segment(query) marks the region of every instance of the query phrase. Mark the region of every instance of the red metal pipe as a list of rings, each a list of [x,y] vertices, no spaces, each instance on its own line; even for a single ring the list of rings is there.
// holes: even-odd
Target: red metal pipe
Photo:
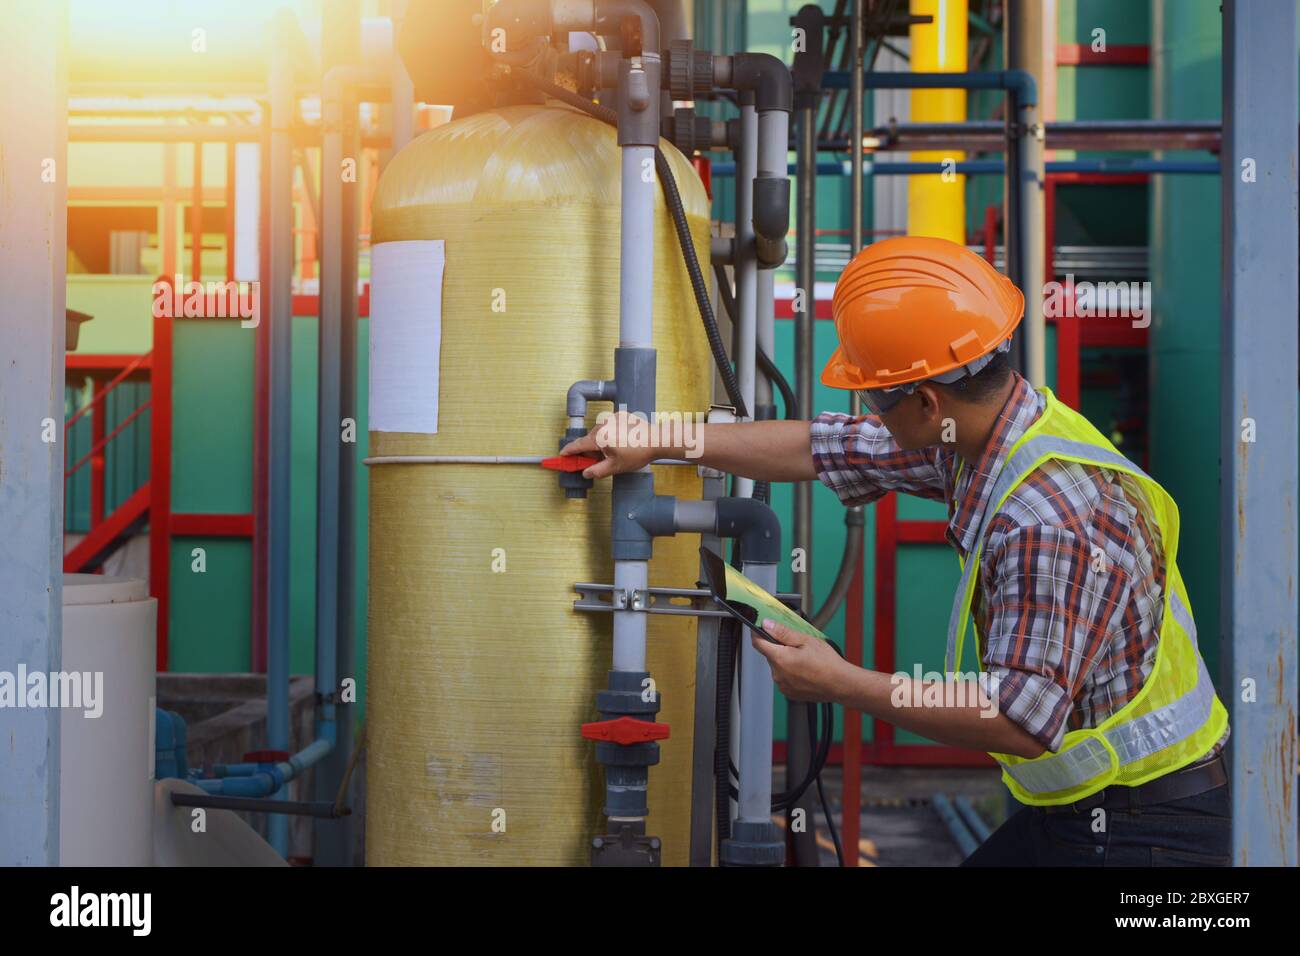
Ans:
[[[860,710],[844,708],[843,754],[842,819],[843,845],[851,849],[845,855],[847,866],[858,866],[858,854],[851,851],[858,846],[860,834],[862,743],[862,715]],[[864,602],[862,566],[860,556],[846,597],[845,618],[845,656],[849,662],[859,666],[863,665],[864,635]]]
[[[153,357],[151,395],[151,446],[149,536],[150,558],[150,589],[158,604],[157,637],[157,670],[164,673],[169,666],[170,563],[171,525],[173,338],[172,319],[160,316],[153,320]],[[160,281],[170,284],[172,278],[164,276]]]

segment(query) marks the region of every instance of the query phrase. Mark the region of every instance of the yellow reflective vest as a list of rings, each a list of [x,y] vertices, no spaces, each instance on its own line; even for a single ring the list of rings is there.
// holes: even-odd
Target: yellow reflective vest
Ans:
[[[1047,458],[1084,463],[1130,475],[1142,498],[1137,504],[1160,531],[1166,569],[1163,614],[1154,667],[1134,699],[1095,728],[1067,731],[1059,751],[1030,759],[999,753],[991,754],[1002,767],[1004,781],[1018,801],[1035,806],[1072,803],[1112,785],[1136,786],[1183,767],[1205,755],[1227,730],[1227,712],[1217,697],[1196,643],[1196,632],[1184,584],[1176,563],[1179,528],[1178,506],[1163,488],[1123,455],[1083,416],[1059,402],[1049,390],[1041,389],[1047,402],[1043,413],[1010,448],[997,475],[975,543],[965,561],[950,620],[946,664],[948,672],[959,672],[973,594],[979,578],[980,555],[989,522],[1020,483]]]

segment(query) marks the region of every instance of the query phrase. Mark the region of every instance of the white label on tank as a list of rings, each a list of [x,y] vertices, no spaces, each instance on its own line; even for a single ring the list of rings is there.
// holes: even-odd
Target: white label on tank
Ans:
[[[444,240],[413,240],[380,243],[371,249],[369,402],[369,428],[374,431],[437,434],[441,328],[441,296],[445,257]]]

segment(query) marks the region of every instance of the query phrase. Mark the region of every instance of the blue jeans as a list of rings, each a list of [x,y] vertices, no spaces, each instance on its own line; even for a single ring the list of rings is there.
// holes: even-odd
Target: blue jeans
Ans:
[[[1226,784],[1192,797],[1142,807],[1137,811],[1101,808],[1076,812],[1047,813],[1043,807],[1025,807],[1015,813],[960,865],[965,866],[1100,866],[1123,867],[1174,866],[1229,866],[1231,861],[1231,818],[1229,789]]]

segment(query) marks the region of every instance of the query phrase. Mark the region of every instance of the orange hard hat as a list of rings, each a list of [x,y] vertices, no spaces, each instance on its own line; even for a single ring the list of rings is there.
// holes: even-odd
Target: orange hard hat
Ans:
[[[929,379],[955,380],[987,363],[978,361],[1003,347],[1023,315],[1024,297],[1018,288],[977,254],[957,243],[934,237],[908,236],[886,239],[866,247],[852,259],[837,281],[831,307],[840,344],[822,372],[821,381],[830,387],[846,389],[885,389]]]

